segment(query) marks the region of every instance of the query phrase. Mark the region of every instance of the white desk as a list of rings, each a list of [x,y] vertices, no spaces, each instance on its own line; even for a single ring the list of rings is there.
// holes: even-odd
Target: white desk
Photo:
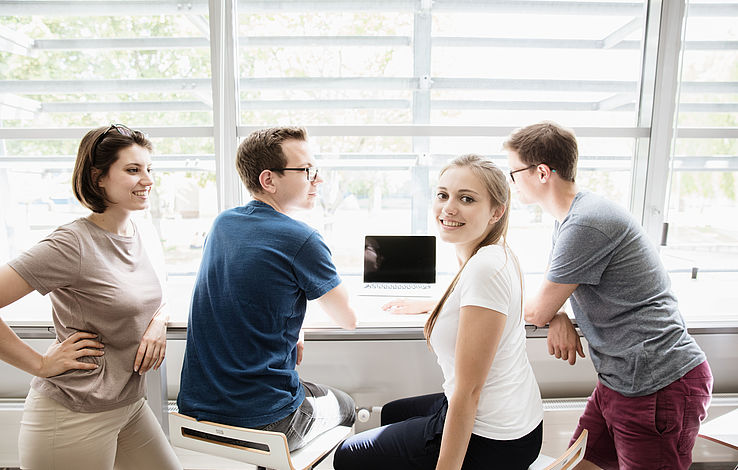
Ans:
[[[730,412],[702,424],[700,429],[699,436],[717,443],[724,445],[733,449],[738,450],[738,408]]]
[[[394,299],[393,297],[357,295],[353,293],[359,288],[355,284],[348,284],[350,296],[349,302],[357,314],[357,330],[382,328],[386,329],[403,328],[415,328],[421,331],[429,314],[408,315],[396,314],[382,310],[381,306]],[[304,330],[340,330],[316,302],[310,301],[307,304],[306,316],[303,325]],[[177,316],[173,314],[169,324],[169,328],[186,328],[188,317],[180,312]],[[440,298],[444,291],[440,287],[431,292],[432,296],[428,297],[416,297],[415,300],[428,300]]]

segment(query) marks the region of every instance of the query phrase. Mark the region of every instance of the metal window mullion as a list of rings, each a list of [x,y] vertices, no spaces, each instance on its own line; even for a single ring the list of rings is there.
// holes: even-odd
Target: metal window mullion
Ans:
[[[634,177],[632,209],[635,216],[639,218],[649,238],[655,243],[659,244],[662,234],[662,228],[665,217],[664,211],[667,197],[670,157],[674,134],[676,107],[678,96],[681,49],[686,8],[685,0],[653,1],[648,15],[659,14],[658,31],[658,49],[656,59],[652,106],[650,121],[651,130],[647,155],[641,155],[634,163]]]
[[[360,125],[307,125],[306,128],[311,136],[375,136],[430,137],[506,137],[516,128],[511,126],[455,125],[425,125],[421,124],[395,125]],[[89,129],[81,127],[46,128],[32,127],[21,128],[0,128],[0,139],[81,139]],[[595,138],[648,138],[650,127],[574,127],[573,129],[578,137]],[[192,137],[209,138],[214,136],[213,126],[143,126],[137,128],[155,138],[178,137]],[[701,138],[719,138],[724,136],[731,137],[737,135],[737,128],[684,128],[680,130],[680,137]],[[264,126],[258,125],[240,125],[238,129],[238,135],[244,136]]]
[[[637,11],[639,6],[637,1],[626,2],[606,1],[586,1],[496,0],[434,0],[434,10],[439,11],[516,13],[607,15],[627,16]],[[101,16],[119,13],[121,9],[121,2],[99,0],[95,1],[83,0],[57,1],[51,0],[5,0],[0,3],[0,16],[20,16],[39,11],[48,16]],[[291,0],[278,2],[271,0],[240,0],[239,3],[252,11],[268,12],[275,11],[339,11],[349,8],[354,11],[388,11],[395,12],[411,10],[418,0],[376,0],[372,2],[365,2],[326,0],[317,1]],[[128,0],[125,4],[125,14],[147,16],[181,14],[203,14],[207,12],[206,0],[173,1],[169,0]],[[694,16],[738,16],[738,6],[714,2],[695,5]]]
[[[159,37],[127,38],[42,39],[34,40],[28,48],[36,51],[45,50],[136,50],[209,48],[208,38],[198,37]],[[640,42],[633,40],[621,40],[614,44],[606,44],[604,40],[593,39],[508,38],[502,37],[458,37],[438,36],[432,38],[432,47],[490,47],[564,49],[585,49],[635,50],[640,48]],[[403,36],[333,36],[329,37],[317,36],[244,36],[239,38],[239,46],[246,47],[300,46],[305,47],[347,46],[403,47],[411,44],[411,38]],[[738,41],[713,40],[693,41],[685,43],[686,50],[738,50]],[[10,51],[25,55],[25,48],[11,42]]]
[[[676,130],[677,138],[690,139],[738,139],[738,127],[702,127],[698,128],[684,127],[680,127]]]
[[[0,166],[0,224],[3,228],[0,232],[0,256],[3,259],[10,259],[14,254],[13,252],[15,247],[10,246],[7,227],[10,226],[8,219],[11,213],[15,202],[10,190],[9,175],[10,172],[6,166]],[[4,139],[0,139],[0,162],[4,159],[7,154],[6,143]],[[0,120],[0,128],[2,128],[2,120]]]
[[[215,147],[216,182],[219,212],[241,204],[242,185],[235,170],[235,156],[238,143],[237,131],[239,110],[237,64],[236,58],[237,44],[237,0],[209,0],[212,79],[214,139]]]
[[[632,165],[630,194],[629,203],[631,212],[638,220],[642,221],[644,212],[646,179],[649,155],[650,135],[653,116],[655,87],[656,83],[656,71],[659,41],[659,30],[661,18],[661,0],[652,0],[645,3],[643,34],[642,38],[643,46],[637,109],[637,125],[647,129],[648,133],[635,139],[634,154]]]
[[[419,85],[413,92],[413,101],[412,108],[413,124],[429,124],[431,105],[430,98],[431,78],[431,37],[432,23],[431,2],[427,0],[421,0],[419,8],[414,15],[413,48],[413,75]],[[429,167],[424,164],[425,156],[430,155],[430,136],[414,136],[412,140],[413,152],[418,155],[418,164],[411,169],[413,183],[412,194],[411,229],[412,233],[423,234],[428,232],[427,224],[429,207]]]

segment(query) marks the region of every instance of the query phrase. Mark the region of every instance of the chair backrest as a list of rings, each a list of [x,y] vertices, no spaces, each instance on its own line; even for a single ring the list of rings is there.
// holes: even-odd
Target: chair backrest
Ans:
[[[319,436],[300,449],[290,454],[286,437],[281,433],[243,428],[204,421],[199,421],[176,412],[171,412],[169,421],[171,442],[174,446],[231,459],[275,470],[302,470],[311,468],[350,434],[352,428],[344,426],[337,427]]]
[[[584,429],[576,441],[559,457],[553,462],[548,465],[544,470],[570,470],[580,462],[584,457],[586,446],[588,431]]]

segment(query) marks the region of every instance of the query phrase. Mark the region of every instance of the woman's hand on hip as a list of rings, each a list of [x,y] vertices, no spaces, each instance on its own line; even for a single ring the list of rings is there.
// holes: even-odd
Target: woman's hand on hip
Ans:
[[[97,364],[79,361],[80,357],[97,356],[102,356],[104,353],[104,344],[91,338],[97,338],[97,334],[79,331],[71,335],[61,343],[57,341],[50,346],[42,357],[41,366],[37,374],[40,377],[50,377],[55,376],[72,369],[91,370],[98,368]]]

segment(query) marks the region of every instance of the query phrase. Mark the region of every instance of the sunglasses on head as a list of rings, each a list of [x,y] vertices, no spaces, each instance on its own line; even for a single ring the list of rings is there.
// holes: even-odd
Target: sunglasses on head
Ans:
[[[96,153],[97,148],[99,144],[111,131],[115,130],[119,134],[126,137],[132,137],[134,131],[124,125],[120,124],[111,124],[104,132],[99,135],[93,144],[92,148],[92,152],[93,158]]]

